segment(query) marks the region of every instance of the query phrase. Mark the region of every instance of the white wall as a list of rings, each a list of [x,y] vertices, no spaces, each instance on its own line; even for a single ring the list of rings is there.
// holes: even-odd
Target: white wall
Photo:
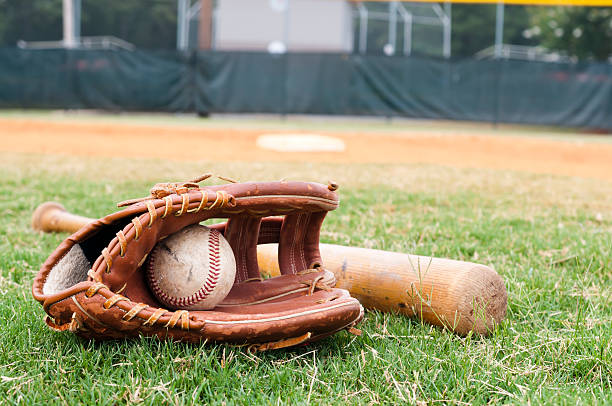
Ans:
[[[352,43],[351,9],[347,1],[337,0],[218,0],[215,16],[215,49],[224,50],[266,50],[272,41],[286,42],[288,51],[326,51],[347,52],[351,51]]]

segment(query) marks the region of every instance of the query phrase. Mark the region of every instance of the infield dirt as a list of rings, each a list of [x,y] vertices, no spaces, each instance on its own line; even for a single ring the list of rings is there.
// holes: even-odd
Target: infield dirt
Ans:
[[[422,132],[408,128],[394,132],[358,131],[315,131],[320,134],[335,136],[345,142],[346,150],[342,152],[274,152],[257,147],[256,140],[261,134],[313,133],[305,130],[255,129],[216,126],[211,128],[157,124],[149,125],[128,123],[78,122],[17,118],[0,118],[0,151],[66,155],[153,158],[177,160],[253,161],[286,161],[290,162],[315,161],[343,163],[426,163],[471,168],[502,169],[612,180],[612,142],[583,142],[573,139],[553,139],[515,135],[498,136],[494,130],[487,134],[478,134]]]

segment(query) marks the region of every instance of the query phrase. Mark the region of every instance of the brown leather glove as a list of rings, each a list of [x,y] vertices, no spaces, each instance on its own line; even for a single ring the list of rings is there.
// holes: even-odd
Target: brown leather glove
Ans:
[[[45,262],[34,281],[33,294],[48,314],[45,319],[50,327],[59,331],[70,330],[83,337],[103,339],[132,337],[143,335],[197,342],[202,340],[252,345],[257,350],[286,347],[323,338],[343,329],[351,329],[363,316],[363,308],[347,291],[333,288],[335,281],[334,275],[322,267],[319,252],[319,231],[327,211],[334,209],[339,205],[334,185],[297,182],[271,182],[267,183],[240,183],[200,188],[196,183],[158,184],[151,191],[151,197],[127,202],[129,207],[88,224],[64,241]],[[236,279],[228,296],[214,309],[205,311],[169,310],[162,309],[148,287],[142,265],[158,240],[189,226],[210,218],[228,218],[227,223],[211,226],[223,233],[233,249],[236,261]],[[257,262],[257,244],[279,242],[279,263],[282,275],[268,280],[261,280]]]

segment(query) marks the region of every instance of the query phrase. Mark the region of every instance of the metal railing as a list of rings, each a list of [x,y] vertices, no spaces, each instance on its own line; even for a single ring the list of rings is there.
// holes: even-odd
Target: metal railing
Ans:
[[[484,49],[478,52],[473,56],[477,59],[494,59],[496,58],[533,61],[554,62],[572,62],[575,60],[565,54],[556,52],[552,52],[543,47],[537,46],[530,46],[503,44],[499,46],[492,46]]]
[[[64,41],[26,41],[20,40],[17,42],[17,46],[22,49],[60,49],[64,48],[79,49],[119,49],[131,51],[135,50],[135,45],[119,38],[112,36],[94,36],[90,37],[83,37],[79,38],[74,46],[68,47]]]

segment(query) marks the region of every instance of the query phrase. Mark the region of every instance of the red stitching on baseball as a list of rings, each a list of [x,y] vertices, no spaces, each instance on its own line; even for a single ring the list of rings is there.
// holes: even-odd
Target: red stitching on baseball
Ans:
[[[151,252],[149,262],[149,271],[147,274],[150,286],[155,295],[167,304],[177,307],[181,307],[190,306],[199,302],[209,296],[216,286],[221,272],[220,257],[220,233],[214,229],[210,229],[208,242],[209,254],[209,271],[201,289],[190,296],[177,298],[168,295],[162,291],[157,280],[152,272],[157,252],[156,248]]]

